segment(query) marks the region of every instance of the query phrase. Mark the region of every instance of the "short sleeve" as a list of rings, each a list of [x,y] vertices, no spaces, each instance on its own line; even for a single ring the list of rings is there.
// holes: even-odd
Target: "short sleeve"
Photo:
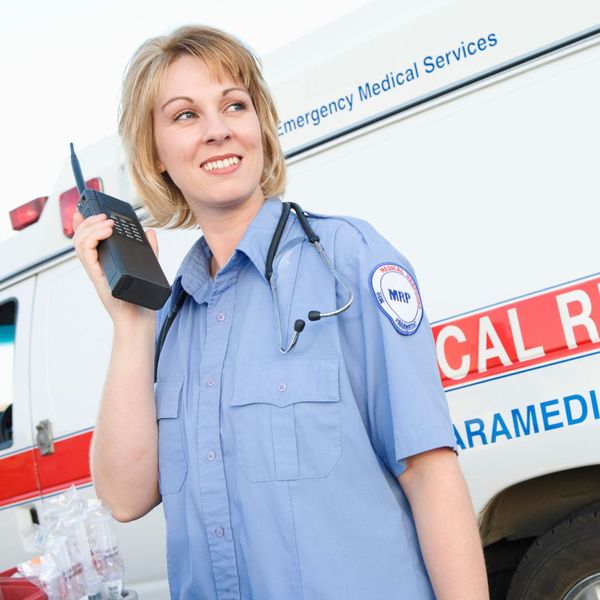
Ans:
[[[415,273],[410,263],[366,222],[345,222],[336,232],[335,247],[335,262],[354,292],[355,300],[351,308],[339,318],[342,352],[356,400],[359,404],[373,448],[396,477],[405,470],[405,458],[440,447],[457,448],[447,403],[440,379],[431,329],[423,308]],[[407,313],[403,313],[403,304],[413,303]],[[345,291],[339,288],[339,302],[343,301]],[[422,311],[417,311],[417,299]]]

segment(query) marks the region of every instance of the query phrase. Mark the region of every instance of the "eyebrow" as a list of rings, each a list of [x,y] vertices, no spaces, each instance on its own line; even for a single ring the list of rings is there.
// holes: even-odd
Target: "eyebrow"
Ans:
[[[191,98],[186,96],[178,96],[170,99],[162,105],[161,110],[162,112],[169,104],[178,100],[183,100],[192,104],[195,101]],[[248,95],[249,95],[249,91],[244,88],[236,87],[232,87],[226,89],[221,92],[223,97],[229,93],[233,91],[241,91]]]

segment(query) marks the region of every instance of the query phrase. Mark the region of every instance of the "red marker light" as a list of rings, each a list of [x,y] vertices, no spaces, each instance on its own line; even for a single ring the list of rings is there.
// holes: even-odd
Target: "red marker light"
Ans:
[[[9,214],[13,230],[18,231],[38,221],[42,213],[48,197],[40,197],[29,202],[10,211]]]
[[[67,237],[72,238],[74,234],[72,222],[73,215],[76,210],[76,205],[80,198],[79,190],[75,187],[74,187],[60,194],[59,202],[63,232]],[[103,189],[101,178],[95,178],[86,181],[86,188],[98,191],[102,191]]]

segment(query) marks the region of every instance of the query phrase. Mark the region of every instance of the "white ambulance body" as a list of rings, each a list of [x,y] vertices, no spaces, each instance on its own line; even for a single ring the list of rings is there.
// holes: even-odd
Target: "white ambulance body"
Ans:
[[[516,568],[512,597],[581,600],[600,588],[600,557],[584,553],[567,558],[568,547],[584,528],[596,550],[600,541],[597,511],[600,501],[600,287],[598,143],[600,128],[600,4],[591,1],[486,3],[465,0],[405,5],[378,1],[266,58],[265,67],[280,109],[280,138],[288,156],[289,182],[286,198],[313,212],[354,215],[367,219],[413,262],[436,341],[440,371],[453,417],[462,466],[474,500],[496,600],[504,597]],[[46,499],[73,484],[92,494],[87,453],[110,351],[111,326],[62,229],[60,195],[74,186],[67,162],[39,220],[0,245],[0,411],[12,406],[14,429],[0,431],[0,570],[28,557],[22,538]],[[129,586],[151,599],[166,597],[163,518],[160,507],[138,521],[118,526]],[[126,174],[118,141],[113,137],[79,154],[86,177],[100,177],[105,192],[140,205]],[[159,232],[160,260],[170,281],[198,232]],[[563,564],[545,563],[546,551],[556,552]],[[557,570],[563,587],[548,591]],[[527,583],[535,567],[537,584]]]

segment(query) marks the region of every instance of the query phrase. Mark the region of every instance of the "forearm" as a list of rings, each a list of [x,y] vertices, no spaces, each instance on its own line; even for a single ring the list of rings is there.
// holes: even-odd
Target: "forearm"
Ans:
[[[115,327],[112,350],[93,438],[91,462],[93,480],[98,496],[107,502],[117,520],[131,520],[143,515],[160,502],[158,487],[158,437],[153,386],[154,337],[155,333],[154,319],[137,320],[136,325]]]
[[[407,470],[398,477],[410,503],[417,529],[421,549],[427,569],[437,600],[487,600],[489,596],[483,554],[469,493],[454,453],[449,448],[442,448],[409,459]]]

